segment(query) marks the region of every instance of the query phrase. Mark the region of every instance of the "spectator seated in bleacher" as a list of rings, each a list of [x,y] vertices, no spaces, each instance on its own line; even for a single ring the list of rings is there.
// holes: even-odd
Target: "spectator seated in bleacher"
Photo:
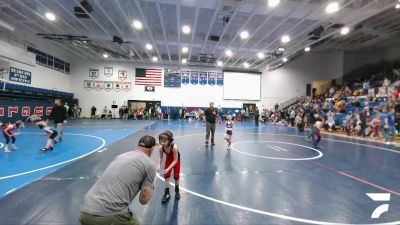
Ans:
[[[334,120],[334,116],[335,114],[330,110],[326,115],[326,119],[325,123],[327,130],[332,131],[334,130],[335,121]]]
[[[345,106],[346,108],[346,104],[345,100],[341,100],[337,102],[336,101],[335,108],[336,110],[341,113],[346,113]]]

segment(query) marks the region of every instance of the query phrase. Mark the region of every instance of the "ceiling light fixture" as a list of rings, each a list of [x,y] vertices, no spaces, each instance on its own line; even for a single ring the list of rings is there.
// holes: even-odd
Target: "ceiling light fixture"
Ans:
[[[343,35],[347,35],[349,33],[350,29],[349,27],[343,27],[340,32],[342,36]]]
[[[268,0],[268,6],[271,8],[273,8],[279,5],[280,1],[281,0]]]
[[[330,3],[329,3],[325,9],[325,12],[329,14],[334,13],[338,11],[339,11],[339,3],[335,1]]]
[[[288,35],[284,35],[281,39],[282,44],[283,43],[287,43],[290,42],[291,39],[290,38]]]
[[[287,56],[286,58],[285,56],[282,60],[283,62],[287,62],[288,60]]]
[[[55,15],[53,13],[49,12],[47,12],[46,14],[45,12],[45,16],[48,20],[52,21],[55,21],[56,19]]]
[[[158,59],[155,55],[153,58],[152,56],[152,61],[155,62],[159,61],[158,60]]]
[[[104,53],[103,56],[104,58],[108,58],[108,54]]]
[[[223,66],[223,62],[222,61],[218,61],[217,64],[219,67]]]
[[[148,50],[152,50],[153,48],[153,46],[152,45],[148,43],[148,44],[145,45],[146,49]]]
[[[187,59],[185,58],[182,59],[182,64],[187,64]]]
[[[306,47],[304,50],[305,52],[309,52],[310,51],[310,47]]]
[[[142,22],[138,20],[134,20],[133,23],[134,28],[138,30],[140,30],[144,27],[143,26]]]
[[[249,35],[248,31],[242,31],[240,34],[241,39],[246,39],[250,36]]]
[[[258,54],[257,52],[257,57],[260,59],[264,59],[265,58],[265,54],[263,52],[259,52]]]
[[[245,68],[249,68],[250,65],[248,64],[250,63],[244,62],[243,65]]]
[[[182,47],[182,53],[187,53],[189,51],[188,47]]]
[[[230,50],[226,50],[225,53],[226,56],[231,57],[233,56],[233,52]]]
[[[188,25],[184,25],[182,28],[182,32],[186,34],[189,34],[191,30],[191,29]]]

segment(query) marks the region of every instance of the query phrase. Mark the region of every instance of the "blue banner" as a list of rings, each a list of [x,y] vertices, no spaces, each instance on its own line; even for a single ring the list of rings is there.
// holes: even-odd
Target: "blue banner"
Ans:
[[[4,100],[0,100],[0,120],[4,123],[11,122],[15,122],[16,120],[20,120],[25,121],[27,117],[34,114],[42,118],[43,119],[47,119],[47,116],[51,113],[53,102],[49,101],[26,101],[20,100],[22,101]]]
[[[208,84],[212,86],[215,85],[216,81],[216,72],[208,72]]]
[[[217,74],[217,85],[219,86],[223,86],[224,82],[224,73],[220,72],[218,73]]]
[[[190,83],[189,81],[190,79],[190,71],[182,71],[181,75],[182,77],[181,82],[182,80],[182,84],[186,85]]]
[[[199,83],[202,85],[206,85],[207,83],[207,72],[200,72],[199,77]]]
[[[10,75],[9,80],[21,83],[31,84],[31,72],[19,69],[12,67],[10,67]]]
[[[199,80],[199,72],[197,71],[191,71],[190,80],[191,84],[196,85],[198,84]]]
[[[178,71],[169,70],[165,69],[164,78],[164,87],[181,87],[181,73],[176,72]]]

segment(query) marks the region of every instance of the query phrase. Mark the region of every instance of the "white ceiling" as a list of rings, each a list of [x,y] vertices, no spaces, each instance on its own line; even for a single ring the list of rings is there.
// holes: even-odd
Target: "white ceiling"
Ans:
[[[323,0],[281,0],[281,4],[275,8],[268,8],[267,0],[88,0],[94,10],[90,14],[91,19],[78,19],[73,12],[73,8],[80,5],[80,0],[0,0],[0,20],[31,33],[64,34],[85,36],[102,47],[121,52],[134,52],[135,56],[129,61],[152,63],[151,58],[157,56],[161,64],[179,65],[182,58],[189,58],[189,65],[215,66],[215,61],[222,60],[225,68],[242,68],[244,62],[248,62],[251,69],[263,70],[268,64],[271,68],[281,63],[281,58],[285,56],[291,59],[300,53],[305,46],[312,46],[313,50],[335,49],[354,50],[371,46],[398,38],[400,11],[393,8],[397,0],[340,0],[341,10],[331,15],[325,14],[325,7],[331,1]],[[78,57],[93,59],[102,59],[102,52],[79,46],[58,43]],[[275,52],[280,46],[285,48],[284,56],[276,56],[260,61],[256,55],[260,50],[267,54]],[[339,28],[333,28],[335,24],[349,25],[353,30],[349,35],[342,37],[338,34]],[[309,32],[321,25],[325,28],[319,40],[309,40]],[[144,23],[144,30],[136,31],[131,25],[134,18]],[[54,22],[48,21],[43,15],[48,11],[53,12],[57,18]],[[247,40],[241,40],[238,33],[246,29],[251,36]],[[118,36],[129,43],[119,44],[111,42],[114,35]],[[189,35],[183,34],[180,29],[184,25],[189,25],[192,31]],[[289,35],[292,40],[286,44],[281,44],[280,39],[283,35]],[[230,48],[234,53],[233,58],[226,58],[223,52]],[[211,59],[211,63],[198,61],[201,54]],[[220,36],[220,41],[207,40],[210,35]],[[154,47],[150,52],[144,47],[146,43],[152,43]],[[179,50],[184,46],[189,47],[189,53],[184,54]],[[107,60],[128,60],[126,59],[110,58]],[[228,23],[224,22],[224,17],[229,19]],[[361,23],[363,26],[353,27]]]

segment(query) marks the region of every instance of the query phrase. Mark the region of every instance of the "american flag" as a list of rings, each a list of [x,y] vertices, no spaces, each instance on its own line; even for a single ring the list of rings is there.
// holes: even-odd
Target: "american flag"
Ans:
[[[136,68],[135,81],[135,85],[158,86],[162,86],[162,69],[148,69]]]

